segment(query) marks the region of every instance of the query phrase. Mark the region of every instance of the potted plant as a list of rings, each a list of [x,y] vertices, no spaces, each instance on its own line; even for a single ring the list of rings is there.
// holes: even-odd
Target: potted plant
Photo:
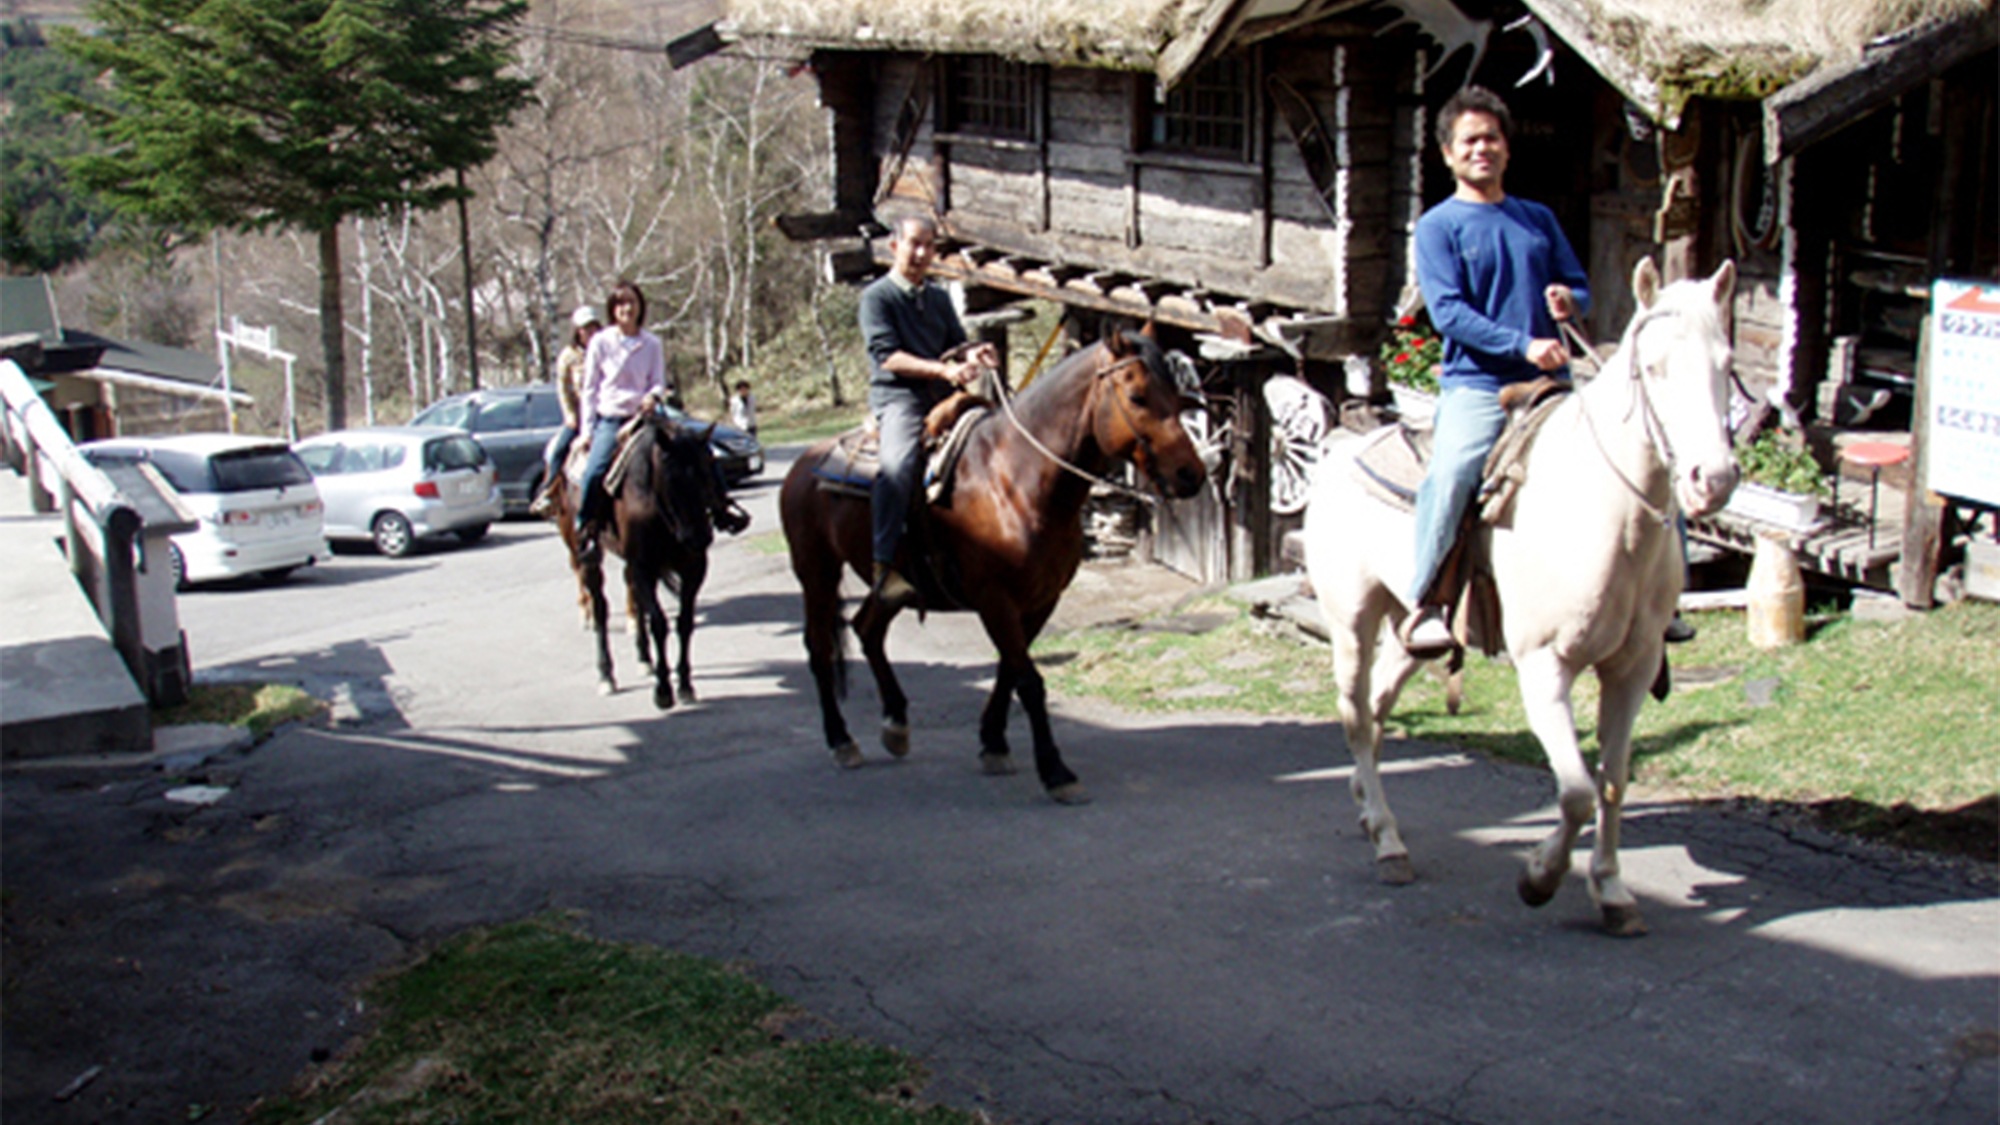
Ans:
[[[1727,510],[1739,516],[1798,532],[1810,531],[1819,521],[1819,504],[1827,492],[1823,471],[1801,441],[1774,429],[1767,430],[1735,450],[1742,477],[1727,506]]]
[[[1421,309],[1414,313],[1401,316],[1393,326],[1390,338],[1384,342],[1378,354],[1399,409],[1405,416],[1429,413],[1438,390],[1438,374],[1442,357],[1442,340]]]

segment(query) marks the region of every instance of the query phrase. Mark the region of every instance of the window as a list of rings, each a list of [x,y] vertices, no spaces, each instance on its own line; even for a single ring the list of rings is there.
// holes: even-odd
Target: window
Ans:
[[[1029,65],[989,56],[964,56],[951,59],[945,69],[945,119],[947,131],[1003,139],[1032,140],[1036,137],[1036,69]]]
[[[530,428],[559,427],[564,423],[560,399],[553,393],[535,393],[528,396],[527,423]],[[667,381],[672,386],[672,378]]]
[[[525,396],[512,395],[484,401],[481,405],[473,427],[474,431],[491,433],[525,428],[527,412]]]
[[[424,467],[426,471],[437,472],[461,469],[477,469],[486,462],[482,448],[472,438],[455,436],[431,440],[424,448]]]
[[[1202,67],[1168,94],[1164,102],[1153,104],[1150,119],[1149,144],[1153,150],[1245,162],[1252,161],[1252,129],[1251,65],[1248,59],[1240,56],[1216,60]]]
[[[441,403],[427,410],[415,420],[420,424],[442,426],[463,429],[468,428],[471,417],[471,407],[468,399],[455,399]]]
[[[315,475],[329,475],[337,472],[335,466],[341,452],[341,447],[337,445],[319,445],[298,449],[298,455]]]
[[[312,482],[310,470],[287,448],[252,448],[215,454],[210,460],[217,491],[226,493],[272,489]]]

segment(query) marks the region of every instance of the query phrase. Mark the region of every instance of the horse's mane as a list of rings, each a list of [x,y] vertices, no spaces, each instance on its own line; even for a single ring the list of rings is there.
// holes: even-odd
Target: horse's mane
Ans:
[[[1087,359],[1096,349],[1108,347],[1103,340],[1070,353],[1046,373],[1019,393],[1014,402],[1025,423],[1032,427],[1051,402],[1056,401],[1075,388],[1071,385],[1080,377],[1086,376],[1094,369]],[[1125,331],[1123,335],[1127,343],[1136,347],[1150,378],[1159,378],[1166,369],[1164,352],[1153,339],[1139,332]]]
[[[715,471],[706,435],[669,420],[655,419],[637,434],[629,472],[635,485],[653,497],[655,509],[677,541],[693,546],[706,546],[713,541],[708,492]]]

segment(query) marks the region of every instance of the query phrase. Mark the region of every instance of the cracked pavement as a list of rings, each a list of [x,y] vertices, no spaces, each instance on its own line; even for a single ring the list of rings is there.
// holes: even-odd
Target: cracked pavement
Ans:
[[[1627,821],[1625,864],[1654,933],[1639,942],[1603,938],[1578,874],[1539,912],[1515,900],[1515,852],[1551,824],[1548,777],[1429,744],[1392,743],[1389,784],[1421,877],[1412,888],[1379,887],[1346,791],[1345,757],[1335,726],[1228,714],[1139,718],[1084,700],[1053,699],[1058,740],[1096,799],[1081,809],[1053,805],[1028,771],[996,780],[978,772],[974,730],[990,678],[991,648],[965,616],[899,619],[891,646],[915,703],[913,755],[895,763],[873,745],[874,688],[857,660],[847,710],[869,763],[843,773],[824,751],[797,628],[797,594],[782,553],[739,539],[718,547],[694,646],[699,703],[656,714],[624,634],[613,639],[623,691],[600,698],[559,547],[543,525],[508,523],[480,545],[392,560],[348,553],[281,586],[191,592],[180,613],[202,679],[290,679],[341,705],[329,727],[297,727],[199,764],[13,768],[3,779],[5,947],[0,1118],[24,1123],[225,1120],[344,1045],[363,1022],[357,987],[460,929],[554,909],[604,939],[645,942],[738,963],[828,1025],[921,1055],[933,1075],[926,1096],[1010,1122],[1485,1123],[1576,1120],[1978,1124],[2000,1118],[2000,907],[1990,873],[1856,845],[1721,810],[1636,802]],[[1187,587],[1122,570],[1085,573],[1052,628],[1172,606]],[[745,497],[757,519],[748,538],[770,535],[781,460]],[[230,789],[210,807],[170,803],[166,790],[194,782]]]

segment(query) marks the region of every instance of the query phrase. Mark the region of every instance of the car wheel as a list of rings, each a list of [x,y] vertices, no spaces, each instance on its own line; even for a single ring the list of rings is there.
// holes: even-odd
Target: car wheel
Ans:
[[[455,533],[462,543],[469,544],[477,543],[486,537],[490,529],[490,524],[482,524],[460,529]]]
[[[374,544],[381,554],[391,557],[403,557],[413,549],[415,539],[411,525],[405,517],[395,512],[386,512],[377,516],[372,526]]]
[[[176,546],[169,544],[169,560],[174,587],[177,591],[187,589],[186,566],[181,550]]]

